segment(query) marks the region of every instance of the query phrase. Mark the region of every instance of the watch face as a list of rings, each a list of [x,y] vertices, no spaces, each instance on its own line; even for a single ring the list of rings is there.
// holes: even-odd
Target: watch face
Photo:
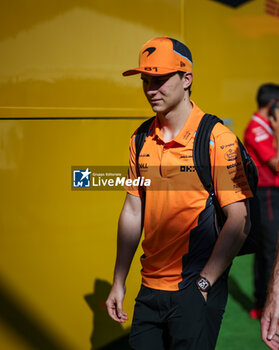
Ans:
[[[203,291],[206,291],[210,286],[209,282],[204,278],[200,278],[197,283],[198,283],[199,288]]]

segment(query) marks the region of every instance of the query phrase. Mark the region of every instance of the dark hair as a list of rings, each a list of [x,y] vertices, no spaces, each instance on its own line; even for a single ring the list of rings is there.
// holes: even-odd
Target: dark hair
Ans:
[[[177,71],[177,72],[179,75],[181,79],[182,79],[184,75],[186,72],[181,71]],[[191,95],[192,90],[191,92],[192,82],[191,84],[187,89],[189,92],[189,98]]]
[[[258,91],[257,96],[257,101],[259,108],[265,107],[269,104],[271,100],[279,100],[279,85],[278,85],[271,83],[267,83],[269,84],[265,84],[261,85]]]

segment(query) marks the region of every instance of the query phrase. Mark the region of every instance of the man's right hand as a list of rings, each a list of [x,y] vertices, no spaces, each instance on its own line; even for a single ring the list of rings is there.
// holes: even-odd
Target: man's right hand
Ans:
[[[274,117],[270,115],[269,118],[270,123],[272,128],[274,132],[277,137],[279,136],[279,108],[275,108],[273,111],[273,112],[275,115],[275,120]]]
[[[107,310],[110,317],[114,320],[120,323],[125,323],[128,319],[128,314],[122,310],[122,305],[124,298],[126,289],[125,286],[123,286],[113,285],[109,295],[106,302]]]

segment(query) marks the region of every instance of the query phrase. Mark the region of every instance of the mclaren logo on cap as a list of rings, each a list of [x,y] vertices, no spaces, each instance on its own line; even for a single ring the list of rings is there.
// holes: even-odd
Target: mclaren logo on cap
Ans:
[[[148,54],[147,57],[153,53],[156,49],[155,47],[151,47],[147,48],[146,50],[144,50],[142,54],[144,54],[147,50]]]

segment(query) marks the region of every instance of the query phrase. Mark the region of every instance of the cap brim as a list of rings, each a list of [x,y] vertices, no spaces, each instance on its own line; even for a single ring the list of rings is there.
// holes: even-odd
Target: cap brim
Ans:
[[[121,74],[124,76],[128,76],[137,74],[142,73],[149,75],[156,76],[164,75],[178,71],[176,69],[164,68],[160,67],[156,67],[156,70],[148,70],[145,68],[136,68],[129,70],[126,71]]]

